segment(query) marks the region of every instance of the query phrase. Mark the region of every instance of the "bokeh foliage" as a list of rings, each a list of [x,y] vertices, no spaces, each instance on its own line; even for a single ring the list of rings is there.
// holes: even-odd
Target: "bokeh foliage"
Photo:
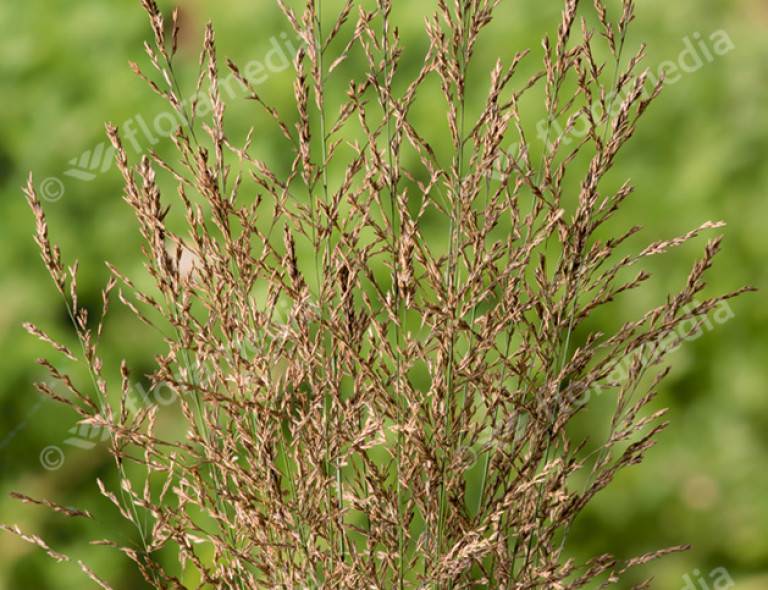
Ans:
[[[151,33],[136,0],[11,0],[0,4],[0,216],[2,220],[0,338],[3,353],[0,359],[0,522],[17,522],[88,560],[120,589],[142,587],[126,562],[115,562],[113,553],[86,545],[119,524],[96,488],[95,477],[108,478],[111,463],[103,449],[80,450],[64,445],[76,417],[37,395],[30,383],[40,375],[32,361],[45,351],[20,328],[23,321],[37,322],[63,341],[72,343],[67,316],[40,264],[31,238],[32,222],[19,188],[31,168],[38,179],[59,178],[64,184],[64,197],[47,205],[52,232],[67,259],[80,258],[82,298],[96,307],[106,271],[101,260],[109,259],[129,274],[140,267],[139,242],[131,215],[120,197],[121,181],[114,167],[88,182],[64,175],[70,161],[104,141],[103,121],[121,123],[141,113],[148,122],[167,108],[132,74],[126,62],[144,60],[141,44]],[[632,555],[664,545],[692,542],[692,551],[653,563],[643,573],[656,576],[658,588],[682,588],[685,573],[726,567],[740,588],[765,588],[768,574],[768,400],[767,396],[768,318],[762,292],[732,303],[735,317],[675,352],[673,370],[659,401],[671,407],[672,424],[646,462],[628,471],[598,497],[573,534],[574,550]],[[763,0],[650,0],[640,3],[630,44],[649,43],[647,65],[655,71],[664,60],[677,61],[688,40],[724,29],[737,48],[668,85],[624,153],[617,172],[632,179],[638,190],[619,219],[623,224],[642,224],[647,242],[677,235],[711,218],[728,221],[726,246],[710,278],[713,293],[750,283],[765,288],[768,233],[760,226],[768,216],[768,167],[762,162],[768,152],[768,8]],[[193,78],[203,26],[209,17],[217,27],[220,54],[242,64],[265,56],[272,48],[272,39],[290,30],[270,0],[181,1],[185,19],[180,77]],[[479,62],[510,57],[525,46],[538,50],[539,38],[557,25],[561,3],[506,0],[479,49]],[[75,566],[57,565],[6,535],[0,537],[0,590],[80,588],[85,582]],[[112,366],[125,355],[137,375],[147,371],[160,342],[126,314],[115,309],[101,348]],[[680,286],[696,249],[687,248],[653,261],[656,277],[641,295],[618,300],[602,320],[609,326],[662,299],[671,286]],[[7,496],[11,489],[90,509],[103,515],[96,523],[75,524],[34,508],[22,507]],[[240,100],[228,120],[234,134],[242,135],[247,125],[264,125],[254,148],[280,161],[280,143],[256,109]],[[428,3],[401,0],[394,3],[405,46],[417,60],[422,46],[422,18]],[[265,96],[279,105],[289,100],[291,73],[273,73],[262,85]],[[44,470],[38,455],[50,444],[66,450],[65,464],[58,470]],[[445,116],[424,100],[413,115],[429,120]],[[168,150],[167,142],[158,143],[157,151]]]

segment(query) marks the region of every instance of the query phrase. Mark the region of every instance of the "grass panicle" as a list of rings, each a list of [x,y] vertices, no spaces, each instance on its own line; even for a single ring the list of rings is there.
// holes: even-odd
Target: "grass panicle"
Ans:
[[[111,264],[98,329],[77,298],[77,264],[66,267],[50,233],[32,178],[24,190],[36,221],[36,241],[82,346],[78,355],[32,324],[24,327],[67,361],[86,363],[92,380],[79,384],[50,361],[41,361],[52,376],[39,390],[74,409],[83,422],[107,430],[120,489],[97,485],[136,532],[135,542],[102,540],[133,561],[150,588],[434,588],[574,589],[619,584],[629,569],[685,547],[674,547],[635,557],[602,555],[581,563],[571,556],[568,533],[585,506],[625,468],[641,461],[667,423],[662,412],[648,409],[665,371],[666,342],[742,291],[706,298],[704,277],[721,245],[712,239],[678,291],[639,317],[628,319],[611,333],[590,332],[590,318],[651,278],[644,262],[722,226],[711,221],[678,238],[639,245],[639,228],[615,228],[633,187],[616,181],[614,165],[659,90],[640,68],[645,48],[633,48],[627,32],[634,17],[634,2],[564,0],[561,23],[540,45],[487,65],[476,54],[484,30],[502,11],[499,0],[438,0],[425,24],[426,47],[415,68],[397,30],[398,8],[389,0],[276,2],[301,43],[294,58],[293,109],[285,113],[269,104],[234,61],[225,64],[266,122],[238,138],[228,126],[213,25],[206,27],[197,82],[186,100],[174,68],[181,22],[177,11],[168,20],[153,0],[141,0],[152,29],[148,71],[130,66],[184,121],[173,135],[174,159],[153,153],[132,162],[114,125],[106,128],[124,184],[124,198],[144,242],[145,277],[129,277]],[[157,406],[134,408],[128,401],[132,375],[125,362],[117,375],[107,375],[98,351],[104,316],[115,293],[122,304],[164,339],[151,380],[174,391],[184,437],[167,438]],[[584,440],[573,427],[590,411],[589,393],[598,389],[613,411]],[[446,114],[422,128],[412,114],[425,94]],[[254,146],[253,136],[271,131],[289,156],[286,163]],[[68,558],[17,527],[3,527],[62,561]],[[90,513],[18,495],[66,516],[92,518]],[[102,589],[111,586],[82,562],[81,570]],[[611,377],[625,359],[633,359],[626,380]],[[532,139],[543,128],[545,143]]]

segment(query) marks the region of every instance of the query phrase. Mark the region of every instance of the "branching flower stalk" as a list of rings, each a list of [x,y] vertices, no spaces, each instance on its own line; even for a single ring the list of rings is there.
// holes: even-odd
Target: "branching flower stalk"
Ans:
[[[132,163],[115,126],[108,126],[129,209],[136,215],[145,270],[129,277],[110,263],[101,319],[94,332],[77,294],[76,265],[66,271],[31,178],[24,192],[34,213],[40,254],[73,319],[82,348],[79,357],[34,325],[26,328],[68,362],[84,362],[93,379],[84,385],[45,359],[55,387],[40,383],[40,391],[76,411],[83,421],[108,432],[119,492],[99,481],[99,490],[137,531],[135,543],[101,539],[131,560],[150,589],[326,588],[571,590],[628,583],[631,569],[686,546],[580,560],[566,541],[580,514],[620,470],[640,462],[666,424],[663,411],[647,410],[668,370],[664,343],[749,288],[704,298],[705,278],[722,243],[712,238],[678,292],[609,333],[593,331],[586,322],[651,279],[648,261],[723,225],[710,221],[679,237],[643,244],[638,226],[608,231],[634,187],[609,175],[642,116],[662,90],[639,71],[645,48],[628,55],[634,3],[564,0],[561,24],[543,40],[543,63],[526,47],[489,65],[477,50],[485,28],[505,9],[498,0],[436,0],[425,26],[427,46],[421,56],[399,39],[397,6],[389,0],[277,0],[278,7],[301,42],[294,59],[293,105],[271,106],[233,60],[227,66],[254,106],[254,126],[243,133],[227,127],[213,25],[206,28],[192,103],[183,99],[177,51],[181,23],[176,11],[167,22],[154,0],[142,0],[155,42],[145,46],[151,69],[131,68],[181,116],[170,159],[152,153]],[[179,397],[175,415],[159,414],[155,406],[129,412],[130,369],[126,360],[111,378],[98,353],[110,292],[116,290],[125,309],[165,339],[150,381],[170,387]],[[613,409],[604,441],[588,441],[577,426],[593,407],[588,395],[597,388]],[[19,494],[15,497],[73,518],[91,518],[91,513]],[[14,525],[2,528],[63,561],[68,556]],[[253,138],[269,132],[269,124],[286,149],[265,151]],[[414,113],[423,100],[446,115],[426,122]],[[80,562],[83,572],[105,590],[114,582]],[[181,436],[160,435],[164,419],[184,426]],[[541,120],[546,130],[544,150],[529,139]],[[618,382],[611,374],[630,358],[628,378]],[[556,122],[564,132],[550,138]]]

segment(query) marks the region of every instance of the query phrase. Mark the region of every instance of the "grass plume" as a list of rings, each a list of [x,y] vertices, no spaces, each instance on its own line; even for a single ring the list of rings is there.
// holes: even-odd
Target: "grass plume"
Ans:
[[[414,76],[406,76],[392,0],[276,2],[302,44],[294,58],[294,113],[281,113],[266,102],[234,62],[226,63],[256,108],[264,111],[291,157],[286,171],[253,148],[254,128],[239,142],[227,128],[214,29],[206,27],[196,90],[206,89],[207,101],[185,101],[173,64],[178,47],[179,13],[168,21],[153,0],[141,0],[151,22],[153,43],[145,45],[152,71],[134,70],[185,122],[172,137],[177,158],[168,161],[153,153],[131,163],[116,126],[106,127],[124,183],[124,199],[135,215],[152,288],[143,288],[112,265],[97,329],[77,299],[77,264],[65,269],[31,178],[25,191],[36,220],[36,240],[83,348],[78,356],[33,325],[26,328],[61,354],[87,364],[92,382],[80,385],[43,360],[66,395],[43,383],[40,391],[73,407],[85,422],[107,430],[121,488],[100,490],[136,529],[137,546],[112,545],[134,562],[150,588],[448,588],[567,589],[618,584],[629,569],[683,547],[663,549],[636,557],[602,555],[581,564],[569,556],[568,531],[585,506],[626,467],[640,462],[666,424],[663,411],[647,411],[665,371],[663,342],[744,289],[703,300],[704,277],[720,247],[720,238],[710,240],[678,293],[609,334],[588,331],[588,320],[606,305],[649,280],[644,261],[721,226],[710,221],[676,239],[635,247],[639,227],[610,234],[633,187],[615,183],[614,164],[660,89],[639,69],[645,48],[627,56],[634,2],[564,2],[560,26],[542,41],[542,64],[526,49],[489,67],[475,57],[483,31],[502,9],[499,0],[437,0],[425,27],[427,47]],[[106,376],[96,345],[114,291],[142,322],[166,335],[151,381],[172,387],[187,434],[179,440],[159,436],[157,407],[128,411],[129,368],[123,363],[115,390]],[[579,400],[599,386],[615,408],[596,441],[580,440],[569,428],[589,406]],[[420,128],[411,113],[431,84],[439,88],[446,125],[440,131]],[[543,147],[531,139],[530,117],[522,109],[538,95],[547,136]],[[38,537],[5,527],[60,560],[67,559]],[[17,498],[75,517],[91,515],[21,495]],[[616,365],[634,357],[627,380],[611,380]],[[484,100],[474,98],[479,69],[486,72]],[[104,589],[109,584],[81,562],[81,570]],[[564,137],[585,121],[587,129],[575,143]],[[193,587],[181,582],[190,570],[200,582]],[[347,89],[339,106],[329,97]]]

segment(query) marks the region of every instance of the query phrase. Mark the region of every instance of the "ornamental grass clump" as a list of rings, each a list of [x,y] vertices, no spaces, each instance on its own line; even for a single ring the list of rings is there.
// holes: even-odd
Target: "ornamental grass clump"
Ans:
[[[292,109],[272,107],[237,64],[218,60],[213,26],[206,27],[197,85],[185,95],[174,71],[180,29],[178,11],[168,20],[153,0],[141,0],[151,22],[154,43],[145,45],[151,69],[133,68],[184,122],[173,135],[174,157],[129,157],[116,126],[106,126],[124,183],[124,198],[137,219],[149,281],[132,278],[111,264],[102,306],[116,298],[166,341],[150,380],[174,390],[183,437],[160,436],[158,407],[130,407],[131,370],[124,362],[117,377],[106,374],[97,345],[104,317],[94,322],[77,299],[77,264],[68,267],[48,236],[48,226],[31,177],[25,192],[37,220],[37,243],[83,348],[77,355],[32,325],[28,330],[89,368],[92,379],[79,382],[45,360],[52,381],[37,385],[42,392],[75,409],[82,422],[107,431],[119,487],[98,482],[101,492],[136,530],[132,544],[113,538],[101,540],[133,561],[150,588],[570,589],[620,584],[629,569],[685,547],[577,561],[569,544],[569,530],[583,509],[623,468],[640,462],[666,424],[663,411],[648,410],[665,369],[668,337],[681,338],[683,322],[693,331],[715,307],[744,290],[704,299],[704,277],[720,247],[720,238],[710,240],[679,291],[609,333],[595,332],[588,321],[612,301],[650,279],[644,262],[722,225],[709,222],[677,238],[637,247],[639,227],[618,228],[623,204],[634,192],[630,183],[617,183],[613,165],[663,84],[650,85],[640,66],[645,48],[630,50],[626,34],[634,16],[634,3],[566,0],[558,29],[538,49],[520,51],[489,66],[475,56],[484,29],[498,16],[500,0],[437,0],[426,23],[426,49],[413,76],[408,75],[391,1],[277,0],[297,39]],[[219,80],[230,74],[271,123],[237,138],[229,128]],[[571,427],[590,406],[588,393],[598,388],[613,410],[586,441]],[[412,113],[424,92],[442,97],[428,126]],[[274,132],[285,150],[279,157],[256,146],[255,137]],[[6,527],[61,560],[69,559],[35,536]],[[18,495],[75,518],[91,518],[91,514]],[[104,589],[110,584],[80,561],[82,570]],[[612,379],[613,370],[633,358],[625,379]],[[546,128],[544,143],[530,138]]]

